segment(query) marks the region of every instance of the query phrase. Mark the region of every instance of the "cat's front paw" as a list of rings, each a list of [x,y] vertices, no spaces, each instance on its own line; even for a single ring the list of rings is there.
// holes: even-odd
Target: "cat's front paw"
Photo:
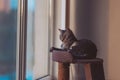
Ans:
[[[50,50],[50,52],[54,52],[52,51],[55,50],[55,47],[51,47]]]

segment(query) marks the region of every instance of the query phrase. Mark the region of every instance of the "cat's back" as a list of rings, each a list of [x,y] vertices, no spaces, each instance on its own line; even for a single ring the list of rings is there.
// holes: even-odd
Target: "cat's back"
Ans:
[[[73,43],[72,47],[70,48],[72,48],[71,52],[73,55],[74,56],[78,58],[80,57],[81,58],[95,58],[97,54],[97,48],[95,44],[90,40],[86,39],[83,39],[79,40]]]

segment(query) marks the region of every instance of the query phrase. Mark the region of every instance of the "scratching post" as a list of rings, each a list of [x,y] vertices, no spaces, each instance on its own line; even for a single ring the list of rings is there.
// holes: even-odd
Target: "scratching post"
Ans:
[[[85,76],[86,80],[105,80],[104,72],[103,65],[103,60],[99,58],[91,59],[73,59],[73,58],[70,53],[63,51],[53,51],[52,53],[52,57],[53,61],[58,62],[59,66],[58,75],[58,80],[70,80],[69,77],[69,67],[71,63],[73,64],[77,63],[78,64],[82,64],[85,70]]]
[[[59,67],[58,71],[59,77],[58,75],[58,80],[69,80],[69,63],[60,63],[59,61]]]

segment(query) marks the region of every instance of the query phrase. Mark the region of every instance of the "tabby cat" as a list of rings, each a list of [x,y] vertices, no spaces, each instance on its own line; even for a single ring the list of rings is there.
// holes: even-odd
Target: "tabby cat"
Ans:
[[[68,28],[65,29],[67,30],[63,30],[59,29],[60,33],[60,40],[62,41],[61,48],[61,49],[56,48],[52,47],[51,50],[51,51],[56,50],[62,50],[67,51],[72,54],[73,58],[78,59],[91,59],[96,58],[97,53],[97,49],[95,44],[90,40],[86,39],[77,40],[72,31]]]

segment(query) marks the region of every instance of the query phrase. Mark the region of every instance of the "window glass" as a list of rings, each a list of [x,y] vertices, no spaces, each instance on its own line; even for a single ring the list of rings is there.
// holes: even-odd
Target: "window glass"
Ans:
[[[49,38],[48,34],[49,28],[48,22],[49,12],[49,0],[28,0],[28,4],[27,21],[27,48],[26,65],[26,80],[33,80],[41,78],[45,76],[49,75],[49,69],[48,71],[49,65],[49,60],[48,62],[49,58],[48,54],[49,52],[49,41],[48,36]]]
[[[49,1],[51,0],[36,0],[35,7],[35,23],[34,34],[35,42],[34,40],[35,44],[35,49],[34,47],[35,51],[34,49],[35,52],[34,55],[35,53],[34,58],[35,56],[34,60],[35,64],[34,62],[34,78],[36,79],[41,78],[45,76],[49,75],[49,54],[48,56],[49,52],[49,37],[50,39],[49,34],[49,29],[50,27],[48,19],[49,19]]]
[[[33,43],[34,39],[33,37],[35,36],[33,36],[34,32],[33,34],[34,28],[34,14],[35,10],[34,12],[35,8],[35,0],[28,0],[28,5],[27,18],[27,52],[26,56],[27,54],[26,61],[26,80],[33,80],[33,74],[34,60],[34,53],[33,55],[34,51],[33,48],[34,50],[34,41]]]
[[[0,0],[0,80],[16,80],[16,42],[17,38],[16,40],[17,28],[17,14],[18,0]]]

